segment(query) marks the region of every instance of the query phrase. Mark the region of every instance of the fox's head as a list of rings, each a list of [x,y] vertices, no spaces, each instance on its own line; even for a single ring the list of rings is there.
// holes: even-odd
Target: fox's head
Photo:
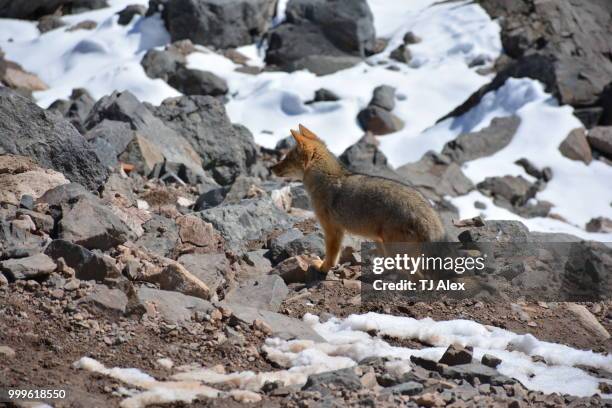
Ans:
[[[271,167],[272,172],[277,176],[297,179],[302,180],[305,172],[312,164],[315,157],[321,155],[317,153],[327,152],[324,142],[319,139],[313,132],[300,124],[299,131],[291,129],[291,133],[296,142],[296,146],[286,154],[284,158],[275,165]]]

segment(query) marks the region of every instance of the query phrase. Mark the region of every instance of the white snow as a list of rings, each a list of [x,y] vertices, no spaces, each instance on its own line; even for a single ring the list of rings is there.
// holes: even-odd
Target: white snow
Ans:
[[[269,337],[262,348],[269,360],[283,368],[277,371],[257,373],[252,371],[226,373],[218,367],[183,366],[166,381],[159,381],[138,369],[108,368],[87,356],[75,362],[75,367],[109,376],[144,391],[132,391],[120,406],[125,408],[142,407],[148,404],[176,401],[188,402],[199,396],[211,398],[231,396],[238,400],[258,401],[261,397],[257,393],[265,383],[279,381],[286,385],[302,386],[311,374],[351,367],[366,357],[387,357],[386,369],[391,373],[402,373],[412,370],[411,355],[438,361],[450,344],[472,346],[474,359],[480,360],[486,352],[503,360],[497,368],[500,373],[516,379],[529,389],[550,393],[590,396],[599,393],[598,383],[612,381],[594,377],[575,365],[612,370],[612,356],[576,349],[563,345],[541,341],[528,334],[524,335],[466,320],[437,321],[427,318],[421,320],[375,313],[351,315],[345,319],[333,318],[322,324],[317,316],[306,314],[304,320],[326,341],[318,343],[310,340],[285,340]],[[386,335],[398,339],[415,339],[432,346],[421,349],[393,346],[380,338]],[[232,389],[225,393],[209,387],[216,384],[222,384]],[[546,363],[532,361],[531,356],[542,356]],[[376,337],[369,335],[373,331],[377,332]],[[607,399],[612,395],[602,394]]]

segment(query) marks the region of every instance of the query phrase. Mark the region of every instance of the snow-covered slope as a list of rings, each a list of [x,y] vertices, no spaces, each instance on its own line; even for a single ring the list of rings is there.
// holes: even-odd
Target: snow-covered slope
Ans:
[[[476,192],[452,200],[459,208],[462,217],[471,217],[483,212],[487,218],[522,220],[531,230],[569,233],[590,239],[612,241],[612,234],[588,234],[583,227],[591,218],[601,216],[612,218],[612,168],[596,160],[589,165],[565,159],[556,148],[570,130],[580,126],[570,107],[559,107],[538,82],[527,79],[509,81],[503,88],[486,96],[478,106],[461,117],[436,124],[437,120],[464,101],[469,95],[492,79],[477,73],[477,68],[468,66],[476,59],[490,63],[501,53],[500,28],[481,7],[468,1],[444,3],[428,0],[401,2],[386,0],[369,0],[378,35],[391,39],[385,51],[352,68],[322,77],[303,71],[291,73],[269,72],[253,75],[235,72],[237,65],[228,59],[203,48],[189,56],[188,66],[214,72],[228,81],[231,95],[227,107],[231,119],[248,127],[260,145],[272,147],[299,123],[304,123],[321,135],[335,153],[340,153],[363,135],[356,121],[357,113],[367,104],[376,85],[386,84],[396,87],[399,99],[393,112],[407,124],[401,131],[380,138],[381,148],[394,166],[416,161],[428,150],[437,150],[461,133],[485,128],[493,117],[515,114],[521,117],[522,123],[512,143],[496,155],[464,164],[465,174],[476,184],[488,176],[513,174],[528,177],[520,167],[513,164],[516,159],[526,157],[539,166],[551,166],[555,177],[537,197],[555,204],[552,211],[566,219],[568,223],[548,218],[525,219],[493,204],[490,199]],[[69,26],[84,20],[95,20],[99,25],[93,30],[66,31],[68,26],[39,35],[34,22],[0,19],[0,47],[8,57],[38,75],[51,87],[34,95],[43,108],[59,98],[66,98],[73,88],[84,87],[97,99],[116,90],[129,90],[142,100],[156,104],[179,93],[163,81],[147,78],[139,62],[147,49],[164,46],[170,41],[159,15],[135,19],[127,27],[117,24],[116,12],[131,3],[147,4],[146,0],[110,0],[110,8],[64,17]],[[410,47],[413,57],[410,65],[398,64],[399,70],[389,70],[384,60],[410,30],[424,40]],[[319,87],[330,89],[342,98],[336,102],[305,104]],[[262,65],[263,50],[254,44],[238,49],[251,58],[251,65]],[[473,207],[476,200],[487,203],[487,210],[481,211]],[[286,2],[281,1],[276,22],[281,21]]]

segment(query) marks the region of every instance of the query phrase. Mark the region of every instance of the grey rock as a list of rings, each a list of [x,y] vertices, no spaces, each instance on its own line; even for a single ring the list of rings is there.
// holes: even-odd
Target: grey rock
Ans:
[[[591,219],[586,225],[585,229],[589,232],[604,233],[612,233],[612,220],[608,218],[604,217],[597,217]]]
[[[485,194],[491,196],[496,200],[504,200],[515,206],[521,206],[527,203],[527,201],[534,197],[538,190],[538,186],[530,182],[521,176],[505,176],[501,177],[488,177],[483,181],[477,184],[478,189]]]
[[[277,263],[288,257],[286,254],[286,246],[291,242],[304,236],[300,230],[296,228],[291,228],[270,239],[267,244],[267,248],[269,249],[268,257],[275,263]]]
[[[197,44],[211,45],[217,48],[234,48],[239,46],[253,43],[267,30],[275,11],[276,2],[272,0],[176,0],[166,2],[163,13],[166,25],[173,41],[185,39],[189,39]]]
[[[404,44],[409,45],[419,43],[423,40],[420,37],[413,33],[414,32],[409,31],[404,35],[403,40]]]
[[[40,253],[35,255],[24,258],[10,259],[4,261],[0,261],[0,271],[11,280],[20,280],[39,279],[47,276],[56,269],[56,265],[50,257],[44,254]]]
[[[213,188],[200,195],[197,199],[193,209],[196,211],[201,211],[206,209],[215,207],[219,205],[224,201],[227,194],[229,190],[229,187],[223,187]]]
[[[23,2],[16,2],[8,0],[2,0],[0,3],[0,18],[27,19],[36,19],[42,16],[52,14],[61,7],[65,14],[78,13],[83,11],[108,7],[106,0],[30,0]]]
[[[47,15],[41,17],[38,22],[37,27],[42,34],[62,27],[67,24],[58,16],[52,15]]]
[[[180,92],[186,95],[199,95],[220,96],[225,95],[228,91],[228,87],[226,81],[211,72],[194,69],[179,67],[176,71],[168,74],[168,84],[176,89]]]
[[[71,181],[81,183],[93,190],[101,186],[108,176],[108,171],[99,160],[93,149],[72,125],[67,121],[38,107],[38,106],[7,88],[0,88],[0,132],[3,136],[0,140],[0,152],[29,156],[43,167],[51,168],[63,173]]]
[[[51,110],[56,110],[64,116],[80,133],[84,133],[84,122],[95,103],[93,97],[84,89],[81,88],[73,90],[68,100],[58,100],[51,104],[48,109]]]
[[[443,368],[441,375],[448,378],[468,380],[472,384],[476,378],[482,383],[491,383],[494,378],[500,379],[502,377],[497,370],[479,363],[470,363],[468,364],[464,364],[452,366],[447,366]]]
[[[284,253],[279,257],[283,260],[289,257],[304,254],[309,254],[321,257],[325,254],[325,243],[323,234],[319,232],[315,232],[293,240],[284,246]]]
[[[226,305],[232,312],[232,318],[239,322],[243,322],[248,324],[252,324],[254,320],[258,319],[269,325],[272,330],[272,336],[287,340],[294,339],[305,339],[320,342],[324,341],[310,326],[301,320],[270,311],[257,309],[236,304]]]
[[[146,13],[147,9],[145,6],[136,4],[132,4],[134,5],[129,5],[119,12],[118,13],[118,24],[123,25],[128,25],[133,19],[136,15],[142,16]]]
[[[395,108],[395,93],[396,89],[388,85],[380,85],[374,89],[372,98],[369,105],[377,106],[386,110],[390,111]]]
[[[384,177],[400,181],[401,177],[395,173],[389,164],[387,159],[383,152],[378,149],[378,143],[371,133],[366,133],[358,142],[350,146],[339,156],[339,160],[350,170],[354,172]]]
[[[128,298],[125,293],[118,289],[114,289],[102,284],[96,284],[91,292],[77,302],[78,304],[83,306],[92,311],[100,311],[118,315],[123,315],[126,311],[128,304]]]
[[[30,256],[42,252],[48,241],[42,237],[34,234],[30,231],[15,227],[15,224],[9,222],[0,217],[0,259],[19,258]]]
[[[187,63],[186,58],[180,54],[172,51],[151,49],[146,52],[141,62],[142,65],[147,76],[153,79],[160,78],[167,82],[170,74],[174,73]]]
[[[238,286],[227,292],[224,301],[230,305],[238,304],[255,308],[259,310],[269,310],[277,313],[283,301],[287,297],[289,290],[282,278],[276,275],[264,275],[259,277],[240,282]]]
[[[578,128],[573,130],[572,130],[559,146],[559,151],[566,157],[572,160],[576,160],[584,162],[585,164],[589,164],[592,160],[592,152],[586,136],[586,130],[583,128]]]
[[[307,70],[319,76],[328,75],[352,67],[361,62],[361,58],[350,56],[340,56],[318,55],[311,55],[292,62],[284,67],[284,70],[290,72],[302,70]]]
[[[321,88],[317,90],[316,89],[313,101],[316,102],[337,101],[341,98],[335,93],[325,88]]]
[[[447,349],[439,361],[439,363],[448,365],[453,366],[463,364],[468,364],[472,362],[472,350],[468,348],[459,345],[455,345],[451,344]]]
[[[464,230],[459,236],[459,240],[464,243],[479,242],[529,242],[531,239],[529,231],[525,225],[518,221],[494,220],[487,220],[484,227],[474,227]]]
[[[21,208],[16,211],[17,216],[23,215],[27,215],[33,221],[35,226],[38,231],[42,231],[50,235],[54,226],[54,222],[53,218],[49,215],[40,213],[26,209]]]
[[[137,171],[148,173],[152,170],[155,164],[163,162],[164,160],[183,164],[196,174],[203,174],[202,167],[202,159],[189,143],[177,132],[167,126],[158,118],[130,92],[115,92],[111,95],[101,98],[95,105],[87,119],[85,125],[90,130],[105,119],[126,122],[136,133],[136,137],[129,144],[126,150],[120,156],[121,161],[135,165]]]
[[[482,364],[489,367],[494,368],[495,368],[500,364],[502,363],[502,360],[490,354],[483,354],[481,361]]]
[[[97,155],[102,163],[109,167],[116,167],[118,163],[117,157],[125,151],[136,136],[136,132],[132,130],[129,124],[125,122],[116,121],[104,119],[90,130],[85,133],[85,137],[94,148]]]
[[[424,387],[421,383],[414,381],[410,381],[402,383],[383,389],[382,393],[386,394],[405,395],[411,396],[416,395],[422,392]]]
[[[202,211],[196,214],[206,221],[212,223],[214,227],[218,230],[226,241],[226,247],[234,251],[244,252],[244,248],[247,241],[259,239],[274,228],[286,228],[290,226],[288,214],[276,207],[272,201],[268,198],[262,199],[254,199],[244,200],[239,203],[224,205]]]
[[[297,208],[312,211],[312,208],[308,194],[304,187],[302,183],[298,185],[293,185],[290,187],[291,205],[293,208]]]
[[[458,163],[462,163],[484,157],[490,156],[506,147],[510,143],[520,124],[520,119],[515,115],[510,117],[494,118],[489,126],[479,131],[459,135],[456,139],[449,142],[443,148],[442,153],[448,156],[454,161]]]
[[[409,63],[412,59],[412,54],[410,50],[405,44],[402,44],[399,46],[390,53],[389,57],[394,60],[403,63]]]
[[[255,162],[257,151],[253,137],[245,127],[237,125],[232,125],[221,102],[210,96],[186,96],[165,100],[159,107],[153,108],[153,112],[168,126],[185,137],[202,158],[204,169],[211,172],[216,182],[223,185],[231,184],[238,175],[247,173]]]
[[[531,161],[525,158],[522,158],[514,162],[518,165],[524,169],[526,173],[538,179],[544,180],[546,182],[550,181],[553,175],[551,167],[545,167],[542,169],[537,168]]]
[[[136,295],[137,301],[145,307],[148,314],[157,314],[166,321],[175,324],[181,324],[190,321],[196,312],[210,314],[215,308],[211,303],[201,298],[190,296],[177,292],[154,289],[144,286],[136,288]]]
[[[179,257],[178,262],[184,266],[187,270],[207,285],[212,293],[217,292],[220,287],[226,282],[226,278],[230,269],[230,262],[223,253],[210,253],[208,254],[186,254]]]
[[[102,253],[90,251],[81,246],[65,240],[57,239],[51,242],[45,250],[45,254],[54,259],[63,258],[68,266],[74,269],[76,274],[76,278],[83,280],[90,280],[103,281],[107,278],[116,278],[121,274],[111,261],[105,257]]]
[[[398,117],[389,111],[377,106],[370,105],[359,112],[357,119],[360,125],[363,130],[371,132],[375,135],[383,135],[395,132],[402,129],[404,125],[403,121]]]
[[[612,126],[607,126],[605,127],[596,127],[590,130],[587,139],[591,147],[599,152],[603,155],[612,160]]]
[[[165,257],[173,257],[176,246],[180,243],[177,225],[173,220],[159,215],[153,215],[151,219],[142,225],[144,233],[136,242],[136,244],[142,246],[153,253]]]
[[[330,385],[335,389],[339,389],[355,391],[362,387],[360,379],[356,374],[353,368],[347,368],[339,370],[331,371],[310,375],[301,390],[317,391],[324,395],[330,394]]]
[[[438,154],[433,152],[427,152],[418,162],[410,163],[398,168],[396,171],[401,177],[420,191],[428,198],[438,201],[445,195],[454,196],[464,195],[475,188],[470,179],[465,176],[458,165],[450,160],[447,156]]]

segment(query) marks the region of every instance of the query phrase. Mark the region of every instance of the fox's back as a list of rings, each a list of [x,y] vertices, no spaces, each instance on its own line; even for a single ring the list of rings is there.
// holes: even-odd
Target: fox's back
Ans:
[[[425,198],[416,190],[399,182],[384,178],[358,174],[351,174],[339,180],[331,189],[327,205],[332,218],[350,232],[370,237],[376,238],[381,229],[398,228],[414,232],[414,239],[428,241],[440,240],[444,235],[444,229],[436,212]]]

